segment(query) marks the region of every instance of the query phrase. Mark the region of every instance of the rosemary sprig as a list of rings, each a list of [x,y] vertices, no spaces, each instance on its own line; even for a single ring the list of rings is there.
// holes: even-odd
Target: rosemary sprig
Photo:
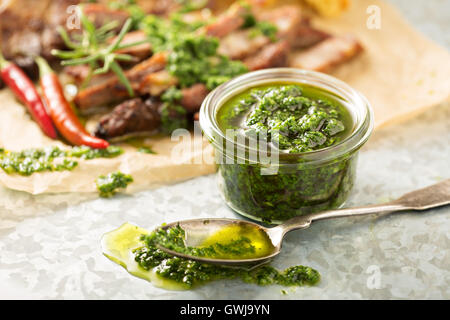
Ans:
[[[82,33],[71,39],[64,28],[60,27],[58,30],[66,46],[71,50],[66,51],[53,49],[52,54],[62,59],[61,65],[66,66],[70,66],[86,64],[90,66],[90,71],[84,82],[85,85],[93,75],[102,74],[106,73],[111,70],[116,74],[120,81],[126,88],[130,96],[134,97],[134,92],[131,85],[118,61],[132,61],[135,59],[132,55],[118,53],[119,50],[138,45],[143,43],[143,41],[127,44],[121,44],[122,40],[132,27],[132,19],[127,19],[116,38],[111,43],[111,39],[115,36],[114,29],[117,28],[118,22],[114,21],[108,23],[98,28],[80,11],[80,19],[83,28]]]

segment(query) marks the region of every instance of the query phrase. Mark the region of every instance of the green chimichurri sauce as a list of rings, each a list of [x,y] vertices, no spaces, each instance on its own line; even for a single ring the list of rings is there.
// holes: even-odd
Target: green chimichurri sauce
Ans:
[[[115,173],[110,173],[104,177],[103,175],[97,178],[96,181],[97,188],[101,197],[109,198],[116,194],[119,189],[125,189],[132,181],[133,183],[133,178],[129,175],[124,174],[121,172],[113,172]]]
[[[53,171],[61,171],[72,170],[79,165],[77,159],[82,159],[89,160],[97,158],[111,158],[116,157],[123,153],[122,149],[115,146],[111,146],[105,149],[94,149],[84,146],[79,147],[74,147],[70,149],[61,149],[57,147],[52,147],[28,149],[17,152],[12,152],[6,151],[0,152],[0,167],[8,174],[16,173],[24,176],[28,176],[36,172]]]
[[[322,91],[312,87],[286,83],[275,83],[255,87],[238,94],[229,100],[219,109],[217,117],[220,128],[224,131],[228,129],[240,129],[239,133],[249,137],[257,137],[263,135],[279,149],[291,153],[299,153],[317,150],[329,147],[341,141],[348,136],[352,129],[352,118],[347,109]]]
[[[253,161],[238,161],[235,155],[227,155],[225,150],[217,150],[222,160],[219,164],[220,185],[227,204],[236,211],[250,218],[270,223],[279,223],[295,216],[338,207],[345,201],[353,185],[356,160],[355,152],[351,152],[336,159],[312,165],[303,156],[316,150],[330,149],[350,136],[354,129],[354,122],[342,99],[324,90],[312,86],[277,82],[253,87],[231,97],[220,106],[216,115],[216,120],[221,130],[225,133],[227,129],[234,129],[234,137],[244,136],[246,142],[262,138],[268,142],[269,150],[279,150],[279,162],[276,166],[276,174],[261,174],[266,165]],[[260,140],[256,140],[260,148]]]
[[[147,231],[127,223],[119,228],[104,235],[102,242],[104,254],[113,261],[123,266],[132,274],[152,282],[156,285],[167,289],[184,290],[215,280],[228,279],[240,279],[245,282],[260,285],[271,285],[294,286],[313,285],[319,282],[320,274],[312,268],[303,266],[294,266],[281,271],[269,266],[261,266],[251,270],[201,263],[172,256],[162,251],[146,240],[152,235]]]
[[[186,236],[185,232],[179,225],[166,229],[160,228],[144,238],[148,245],[155,246],[159,245],[176,252],[183,253],[192,256],[221,259],[250,259],[268,256],[274,252],[274,248],[270,240],[267,236],[261,229],[242,224],[231,224],[222,228],[211,235],[204,239],[195,247],[186,245]]]

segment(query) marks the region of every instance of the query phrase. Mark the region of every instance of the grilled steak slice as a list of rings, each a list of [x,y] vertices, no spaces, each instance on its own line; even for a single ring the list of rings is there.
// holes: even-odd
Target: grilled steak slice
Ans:
[[[320,30],[314,28],[308,25],[302,25],[296,29],[295,36],[292,40],[291,44],[292,48],[299,49],[305,49],[315,45],[321,42],[330,37],[330,34]]]
[[[248,8],[238,3],[234,3],[236,4],[231,5],[229,9],[222,14],[218,16],[217,20],[201,29],[200,31],[205,33],[206,35],[215,37],[222,38],[234,31],[238,30],[245,22],[245,16],[248,12]]]
[[[290,64],[293,67],[317,71],[326,72],[330,70],[334,67],[354,57],[364,50],[361,45],[352,35],[344,35],[340,36],[333,36],[306,50],[292,54]]]
[[[296,38],[296,30],[303,25],[307,25],[309,23],[309,19],[304,16],[301,11],[300,7],[293,5],[287,5],[280,7],[273,10],[267,10],[262,12],[257,15],[258,20],[270,22],[277,27],[277,39],[285,39],[291,42]]]
[[[150,56],[152,52],[151,46],[149,42],[146,42],[141,44],[115,51],[118,53],[124,54],[128,54],[136,58],[140,61]],[[147,40],[147,36],[146,36],[145,32],[141,31],[142,30],[138,30],[127,33],[121,42],[121,45],[125,45],[143,41]],[[113,41],[116,39],[114,38],[111,40]]]
[[[92,75],[90,80],[86,83],[84,83],[89,75],[90,69],[89,65],[76,65],[74,66],[67,66],[63,68],[62,73],[63,75],[67,75],[77,86],[81,86],[82,84],[86,86],[91,86],[98,85],[102,83],[115,77],[115,75],[112,71],[105,74]]]
[[[197,112],[200,108],[203,101],[206,97],[208,95],[209,91],[206,86],[207,85],[201,84],[196,84],[189,88],[182,89],[182,98],[180,103],[189,113],[193,113]]]
[[[87,109],[107,105],[121,101],[129,97],[129,95],[124,85],[120,83],[118,78],[114,77],[100,84],[94,85],[79,92],[75,98],[76,105],[81,109]],[[125,74],[130,82],[134,91],[139,89],[144,78],[151,73],[159,71],[165,68],[167,57],[167,53],[159,53],[142,62],[125,72]]]
[[[255,36],[252,34],[253,30],[240,30],[231,33],[225,37],[220,41],[220,45],[218,49],[219,53],[228,57],[234,60],[239,60],[244,58],[256,52],[271,41],[269,38],[263,35],[259,35]]]
[[[287,66],[288,61],[288,57],[290,49],[289,44],[287,40],[283,40],[275,43],[270,44],[264,47],[259,53],[244,60],[244,64],[252,71],[261,69],[277,67],[282,67]]]
[[[298,6],[284,6],[267,12],[258,13],[257,16],[260,21],[266,21],[272,23],[278,30],[276,35],[277,39],[285,39],[292,43],[293,47],[298,46],[302,48],[317,43],[326,35],[313,29],[309,25],[309,19],[303,16]],[[231,33],[224,37],[220,42],[219,53],[235,60],[242,60],[258,52],[262,48],[273,41],[266,36],[262,35],[255,35],[254,30],[239,30]]]
[[[117,27],[114,30],[118,32],[121,28],[127,19],[128,19],[129,15],[126,11],[120,10],[115,10],[108,7],[107,5],[98,3],[87,3],[83,5],[83,13],[94,23],[96,27],[100,27],[107,23],[114,21],[118,23]]]
[[[104,116],[99,122],[95,131],[95,135],[104,139],[109,139],[125,135],[126,134],[155,131],[159,128],[161,121],[159,110],[161,103],[155,100],[151,99],[144,102],[141,98],[133,98],[135,99],[128,100],[115,107],[112,112]]]
[[[170,74],[169,71],[164,69],[165,70],[158,71],[147,75],[142,81],[138,90],[139,94],[143,95],[145,94],[149,94],[153,96],[159,96],[170,87],[175,85],[178,83],[178,79]]]

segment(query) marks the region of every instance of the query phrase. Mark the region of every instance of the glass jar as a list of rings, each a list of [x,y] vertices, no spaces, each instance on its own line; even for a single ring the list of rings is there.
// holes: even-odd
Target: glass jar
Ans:
[[[373,129],[373,114],[370,106],[365,97],[345,83],[333,77],[321,73],[291,68],[276,68],[247,73],[220,86],[210,93],[203,103],[200,112],[200,124],[204,134],[214,146],[218,168],[219,187],[228,206],[238,213],[251,219],[273,224],[278,224],[295,216],[339,207],[344,204],[354,184],[358,151],[368,139]],[[323,149],[301,153],[279,154],[277,161],[267,162],[251,156],[258,151],[250,145],[228,135],[220,129],[217,119],[217,112],[229,99],[253,87],[280,82],[292,83],[316,88],[340,103],[350,112],[353,124],[351,133],[339,143]]]

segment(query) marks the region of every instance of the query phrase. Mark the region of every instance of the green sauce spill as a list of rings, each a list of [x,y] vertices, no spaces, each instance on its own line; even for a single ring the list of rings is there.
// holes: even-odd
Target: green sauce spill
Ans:
[[[11,152],[3,150],[0,154],[0,167],[8,174],[16,173],[24,176],[28,176],[36,172],[53,171],[70,171],[79,165],[77,159],[89,160],[97,158],[111,158],[116,157],[124,152],[120,147],[111,146],[105,149],[93,149],[84,146],[80,147],[74,147],[71,149],[65,150],[52,146],[54,147],[36,148],[28,149],[17,152]]]
[[[150,281],[160,287],[175,290],[186,290],[213,280],[228,279],[240,279],[247,283],[262,285],[273,285],[294,286],[313,285],[319,282],[320,274],[314,269],[303,266],[296,266],[280,271],[270,266],[261,266],[251,270],[208,264],[180,258],[167,254],[145,240],[152,237],[152,233],[127,223],[103,236],[102,241],[103,253],[113,261],[124,267],[132,274]]]
[[[133,178],[129,175],[124,174],[121,172],[113,172],[115,173],[110,173],[104,177],[103,175],[97,178],[96,182],[97,188],[101,197],[107,198],[111,197],[117,193],[118,189],[125,189],[132,181],[133,183]]]

